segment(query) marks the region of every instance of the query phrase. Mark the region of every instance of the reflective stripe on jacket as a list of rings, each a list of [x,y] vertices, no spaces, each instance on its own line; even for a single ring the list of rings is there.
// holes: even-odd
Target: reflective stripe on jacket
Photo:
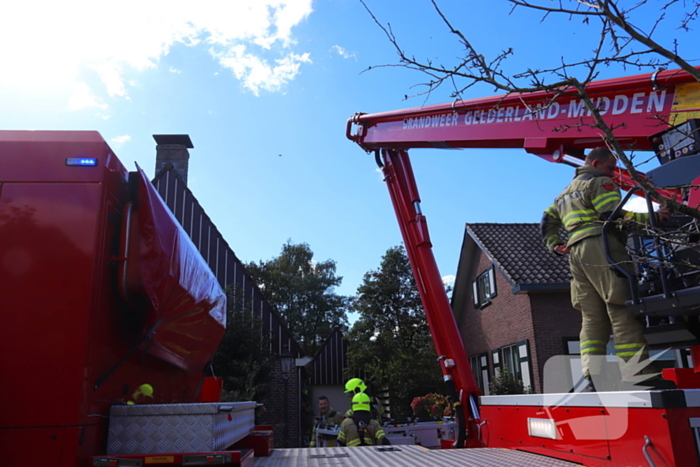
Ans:
[[[341,414],[336,411],[331,407],[329,407],[326,413],[317,418],[317,420],[313,427],[312,436],[310,443],[310,447],[315,447],[317,439],[317,432],[318,424],[331,425],[341,425],[341,424],[345,417]]]
[[[352,418],[346,418],[343,422],[337,439],[339,444],[348,446],[349,447],[365,445],[380,445],[383,438],[385,438],[385,434],[380,424],[374,419],[366,419],[366,421],[357,421]],[[364,427],[358,427],[357,423],[364,423]],[[363,437],[360,436],[360,430],[363,430]]]
[[[556,246],[565,243],[558,234],[562,224],[569,234],[567,245],[570,246],[585,238],[602,234],[602,219],[615,209],[621,200],[620,190],[610,177],[603,174],[597,169],[587,166],[576,168],[576,176],[569,186],[557,197],[552,205],[546,209],[543,215],[541,226],[544,243],[550,251]],[[621,215],[627,218],[641,223],[648,222],[650,216],[646,213],[636,213],[620,210]]]

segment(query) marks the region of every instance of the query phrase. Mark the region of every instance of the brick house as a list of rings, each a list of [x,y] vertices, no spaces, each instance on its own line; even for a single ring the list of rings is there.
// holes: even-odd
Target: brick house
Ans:
[[[538,393],[543,391],[542,379],[545,362],[555,355],[575,355],[579,353],[578,337],[581,323],[581,314],[570,305],[570,276],[567,258],[552,254],[542,244],[539,224],[504,224],[480,223],[467,224],[458,267],[452,299],[454,314],[475,376],[483,394],[489,394],[489,383],[498,370],[505,368]],[[575,362],[569,378],[577,377]]]

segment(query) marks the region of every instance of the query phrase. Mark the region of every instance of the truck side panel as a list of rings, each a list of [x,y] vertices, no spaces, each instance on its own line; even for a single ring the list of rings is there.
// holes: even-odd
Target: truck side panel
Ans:
[[[0,347],[0,450],[7,465],[19,465],[12,460],[23,460],[29,466],[40,456],[58,467],[77,467],[86,457],[102,453],[106,444],[108,415],[111,405],[126,403],[139,385],[147,383],[154,387],[153,403],[195,402],[202,380],[202,367],[184,369],[148,353],[144,337],[149,310],[141,309],[141,302],[128,303],[120,296],[117,284],[117,272],[122,261],[120,240],[126,202],[131,202],[127,171],[97,132],[62,132],[2,131],[0,135],[0,298],[0,318],[4,332]],[[215,322],[210,336],[207,329],[199,333],[206,349],[216,348],[224,323]],[[96,159],[95,165],[71,166],[66,160]],[[211,295],[221,297],[220,288]],[[209,300],[199,294],[195,298]]]

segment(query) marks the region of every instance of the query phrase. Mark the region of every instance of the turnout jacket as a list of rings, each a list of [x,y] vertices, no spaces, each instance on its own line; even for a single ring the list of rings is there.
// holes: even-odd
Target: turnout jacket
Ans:
[[[348,447],[384,444],[385,434],[380,424],[372,416],[369,411],[357,411],[350,417],[345,419],[341,425],[340,431],[337,438],[339,443]]]
[[[601,235],[603,221],[606,220],[621,200],[620,190],[612,179],[593,167],[585,166],[576,168],[576,173],[574,179],[566,189],[555,199],[553,204],[545,210],[541,223],[543,241],[549,250],[553,251],[554,247],[566,243],[569,247],[587,237]],[[621,210],[620,215],[627,219],[642,223],[648,222],[650,216],[646,213],[637,213]],[[559,233],[562,225],[568,233],[568,242],[563,241]]]
[[[341,414],[336,411],[331,407],[329,407],[325,414],[321,414],[321,416],[317,418],[313,428],[312,437],[310,443],[310,447],[315,447],[317,439],[317,429],[319,424],[337,425],[341,425],[345,417]]]

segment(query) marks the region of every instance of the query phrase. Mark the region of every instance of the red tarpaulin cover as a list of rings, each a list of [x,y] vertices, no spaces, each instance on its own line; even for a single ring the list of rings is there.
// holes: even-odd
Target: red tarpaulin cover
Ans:
[[[137,166],[139,176],[137,213],[140,239],[139,267],[142,284],[152,307],[146,318],[144,334],[155,328],[151,339],[144,344],[148,353],[190,372],[201,371],[212,357],[225,331],[226,323],[226,296],[214,275],[185,231],[174,217],[140,167]]]

